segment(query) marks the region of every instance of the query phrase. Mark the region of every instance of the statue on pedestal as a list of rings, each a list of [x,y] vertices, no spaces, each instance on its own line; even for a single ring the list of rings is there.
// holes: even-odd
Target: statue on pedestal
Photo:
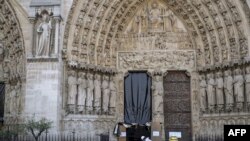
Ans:
[[[207,84],[208,82],[207,87],[208,103],[208,107],[210,112],[213,112],[215,107],[215,84],[214,75],[211,73],[210,72],[207,76],[208,81]]]
[[[232,75],[231,70],[227,70],[226,72],[225,70],[224,85],[224,89],[226,100],[226,111],[230,112],[231,111],[233,110],[234,99],[233,90],[233,79]]]
[[[49,19],[49,13],[45,10],[41,12],[42,20],[42,22],[38,25],[37,29],[37,33],[36,48],[36,56],[41,57],[49,57],[50,48],[51,32],[52,27],[51,24],[51,19]]]
[[[250,66],[247,66],[246,69],[246,74],[245,78],[246,86],[245,85],[246,89],[246,92],[247,104],[250,109]]]
[[[109,98],[110,94],[109,83],[110,79],[109,81],[109,76],[107,75],[103,75],[102,87],[103,97],[103,111],[104,113],[108,113],[109,100],[110,96]]]
[[[93,111],[93,107],[94,93],[94,87],[93,74],[89,73],[87,75],[87,109],[88,113],[91,113]]]
[[[111,114],[115,114],[116,100],[117,90],[115,81],[114,76],[110,76],[110,81],[109,85],[110,93],[110,101],[109,105],[110,111]]]
[[[234,70],[234,81],[233,79],[234,87],[234,93],[236,100],[236,105],[238,110],[242,110],[243,109],[244,99],[244,83],[245,81],[243,77],[242,72],[240,68],[238,68]]]
[[[94,91],[95,99],[94,106],[97,113],[98,114],[100,113],[101,109],[101,75],[97,73],[95,75],[94,84],[94,88],[95,86]]]
[[[204,112],[206,111],[207,105],[207,85],[205,75],[201,75],[200,78],[200,106],[201,112],[205,113]]]
[[[222,111],[224,107],[224,95],[223,91],[224,85],[222,74],[221,72],[217,72],[216,75],[216,98],[217,102],[215,103],[217,103],[217,107],[219,111]]]
[[[76,72],[72,70],[73,71],[69,71],[68,74],[68,100],[67,102],[69,113],[74,113],[75,109],[76,100],[77,90],[77,83]]]
[[[87,86],[86,73],[84,72],[79,72],[78,81],[78,95],[77,108],[79,113],[83,113],[84,110],[86,105],[87,91]]]

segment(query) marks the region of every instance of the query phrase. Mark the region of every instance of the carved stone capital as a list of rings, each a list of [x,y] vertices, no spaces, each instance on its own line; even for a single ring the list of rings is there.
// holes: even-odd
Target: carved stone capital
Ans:
[[[159,70],[156,70],[151,73],[154,75],[163,75],[163,72]]]

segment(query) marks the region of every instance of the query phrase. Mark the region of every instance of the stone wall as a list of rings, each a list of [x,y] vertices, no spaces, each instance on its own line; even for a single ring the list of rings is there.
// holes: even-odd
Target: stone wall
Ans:
[[[55,128],[50,131],[54,132],[57,131],[59,127],[59,123],[61,112],[61,96],[60,98],[61,85],[60,81],[61,73],[60,64],[56,61],[58,60],[34,60],[30,59],[32,60],[28,60],[27,69],[27,83],[25,101],[25,109],[23,114],[23,118],[25,119],[35,117],[35,119],[47,118],[49,120],[53,121],[53,128]]]

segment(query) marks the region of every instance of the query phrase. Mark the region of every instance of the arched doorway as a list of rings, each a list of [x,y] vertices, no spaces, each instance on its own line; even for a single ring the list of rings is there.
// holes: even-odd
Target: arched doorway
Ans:
[[[165,131],[166,139],[168,139],[171,135],[176,136],[181,136],[180,141],[191,141],[192,139],[191,115],[191,95],[190,78],[186,73],[185,71],[169,71],[166,76],[165,76],[163,81],[164,85],[164,115]]]

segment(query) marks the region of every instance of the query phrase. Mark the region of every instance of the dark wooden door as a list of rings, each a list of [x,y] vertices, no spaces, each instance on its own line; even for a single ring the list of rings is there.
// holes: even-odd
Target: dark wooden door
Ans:
[[[186,71],[169,71],[165,77],[164,78],[164,118],[165,128],[166,140],[170,139],[169,138],[169,132],[181,132],[182,138],[178,140],[181,141],[191,141],[192,139],[191,117],[191,96],[190,79],[185,72]]]

